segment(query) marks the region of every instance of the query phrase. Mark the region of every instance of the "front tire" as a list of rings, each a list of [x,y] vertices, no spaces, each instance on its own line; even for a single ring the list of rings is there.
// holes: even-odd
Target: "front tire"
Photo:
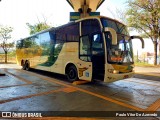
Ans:
[[[66,72],[68,80],[71,82],[75,82],[74,81],[78,80],[78,75],[76,67],[73,65],[72,65],[68,67]]]

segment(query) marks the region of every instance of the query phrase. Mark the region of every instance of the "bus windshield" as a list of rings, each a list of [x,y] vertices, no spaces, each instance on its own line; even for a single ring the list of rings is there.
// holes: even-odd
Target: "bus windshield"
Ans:
[[[108,62],[111,63],[123,64],[128,63],[126,64],[131,63],[132,65],[133,61],[133,56],[132,45],[131,41],[128,41],[129,37],[121,34],[118,34],[117,37],[118,44],[116,45],[112,45],[111,42],[112,39],[110,33],[106,32],[105,34],[107,46],[108,56]]]
[[[121,23],[111,19],[105,18],[101,18],[101,21],[104,28],[107,27],[113,28],[116,31],[117,35],[117,40],[118,44],[117,45],[113,45],[111,44],[112,42],[112,37],[110,33],[108,32],[105,33],[106,41],[107,45],[108,63],[123,64],[127,63],[128,64],[132,64],[133,62],[133,58],[132,45],[131,41],[128,41],[129,37],[129,34],[127,30],[125,25],[121,24]]]
[[[103,28],[108,27],[109,27],[113,28],[116,32],[120,34],[129,35],[128,30],[127,32],[126,26],[116,21],[105,18],[101,18],[101,23],[102,21]]]

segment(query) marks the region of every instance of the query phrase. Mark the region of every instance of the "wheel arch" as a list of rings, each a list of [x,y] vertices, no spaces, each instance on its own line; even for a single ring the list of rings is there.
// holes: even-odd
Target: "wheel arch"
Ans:
[[[70,62],[66,64],[65,69],[65,75],[66,73],[68,68],[73,65],[74,66],[76,67],[78,73],[78,71],[77,66],[73,63]]]
[[[79,79],[79,71],[78,67],[75,63],[71,62],[68,62],[65,66],[65,75],[67,71],[67,67],[68,68],[72,65],[74,65],[75,66],[77,70],[78,77]]]
[[[21,62],[21,66],[22,66],[26,63],[25,62],[22,58]]]
[[[66,66],[65,66],[65,74],[70,82],[73,82],[79,79],[79,70],[78,70],[78,67],[73,63],[70,62],[66,64]],[[76,79],[72,79],[72,78],[70,79],[70,78],[68,74],[69,73],[71,67],[73,68],[74,67],[76,69],[77,78]],[[74,66],[72,67],[72,66]]]
[[[28,60],[25,61],[26,69],[28,72],[30,69],[30,61]]]
[[[29,60],[25,60],[25,65],[26,63],[30,64],[30,61]]]

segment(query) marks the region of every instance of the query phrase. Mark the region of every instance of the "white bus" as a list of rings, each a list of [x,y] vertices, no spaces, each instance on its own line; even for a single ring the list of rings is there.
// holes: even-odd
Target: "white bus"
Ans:
[[[29,68],[33,68],[67,75],[68,80],[72,82],[79,79],[84,80],[90,81],[94,79],[102,80],[105,82],[112,82],[123,79],[128,78],[132,76],[134,72],[134,66],[132,44],[132,39],[136,38],[140,38],[142,42],[142,46],[144,45],[143,41],[140,37],[130,36],[125,25],[118,21],[113,19],[101,16],[95,16],[93,17],[89,17],[78,20],[56,28],[51,28],[38,33],[26,38],[17,41],[16,50],[16,55],[17,63],[22,66],[22,69],[29,70]]]

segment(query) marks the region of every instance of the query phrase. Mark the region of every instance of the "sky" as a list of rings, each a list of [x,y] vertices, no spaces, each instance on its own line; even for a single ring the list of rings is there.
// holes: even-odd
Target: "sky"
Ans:
[[[12,27],[14,29],[12,33],[12,39],[15,40],[29,36],[29,30],[27,26],[26,27],[26,23],[29,23],[33,25],[37,23],[46,21],[47,23],[48,24],[55,27],[69,22],[69,14],[70,12],[74,12],[70,5],[68,4],[66,0],[2,0],[0,3],[0,24],[2,25],[6,25]],[[101,15],[113,18],[115,18],[115,16],[113,15],[116,8],[123,10],[125,10],[127,6],[126,1],[128,0],[105,0],[104,2],[97,11],[101,13]],[[132,43],[134,43],[134,50],[139,49],[141,53],[143,51],[145,51],[140,49],[140,45],[141,45],[140,41],[136,40],[138,41]],[[151,46],[150,49],[146,48],[147,49],[144,49],[149,51],[153,50]],[[152,43],[149,39],[147,43],[148,44],[152,44]],[[136,32],[132,32],[129,34],[134,35],[132,34],[137,34]]]

